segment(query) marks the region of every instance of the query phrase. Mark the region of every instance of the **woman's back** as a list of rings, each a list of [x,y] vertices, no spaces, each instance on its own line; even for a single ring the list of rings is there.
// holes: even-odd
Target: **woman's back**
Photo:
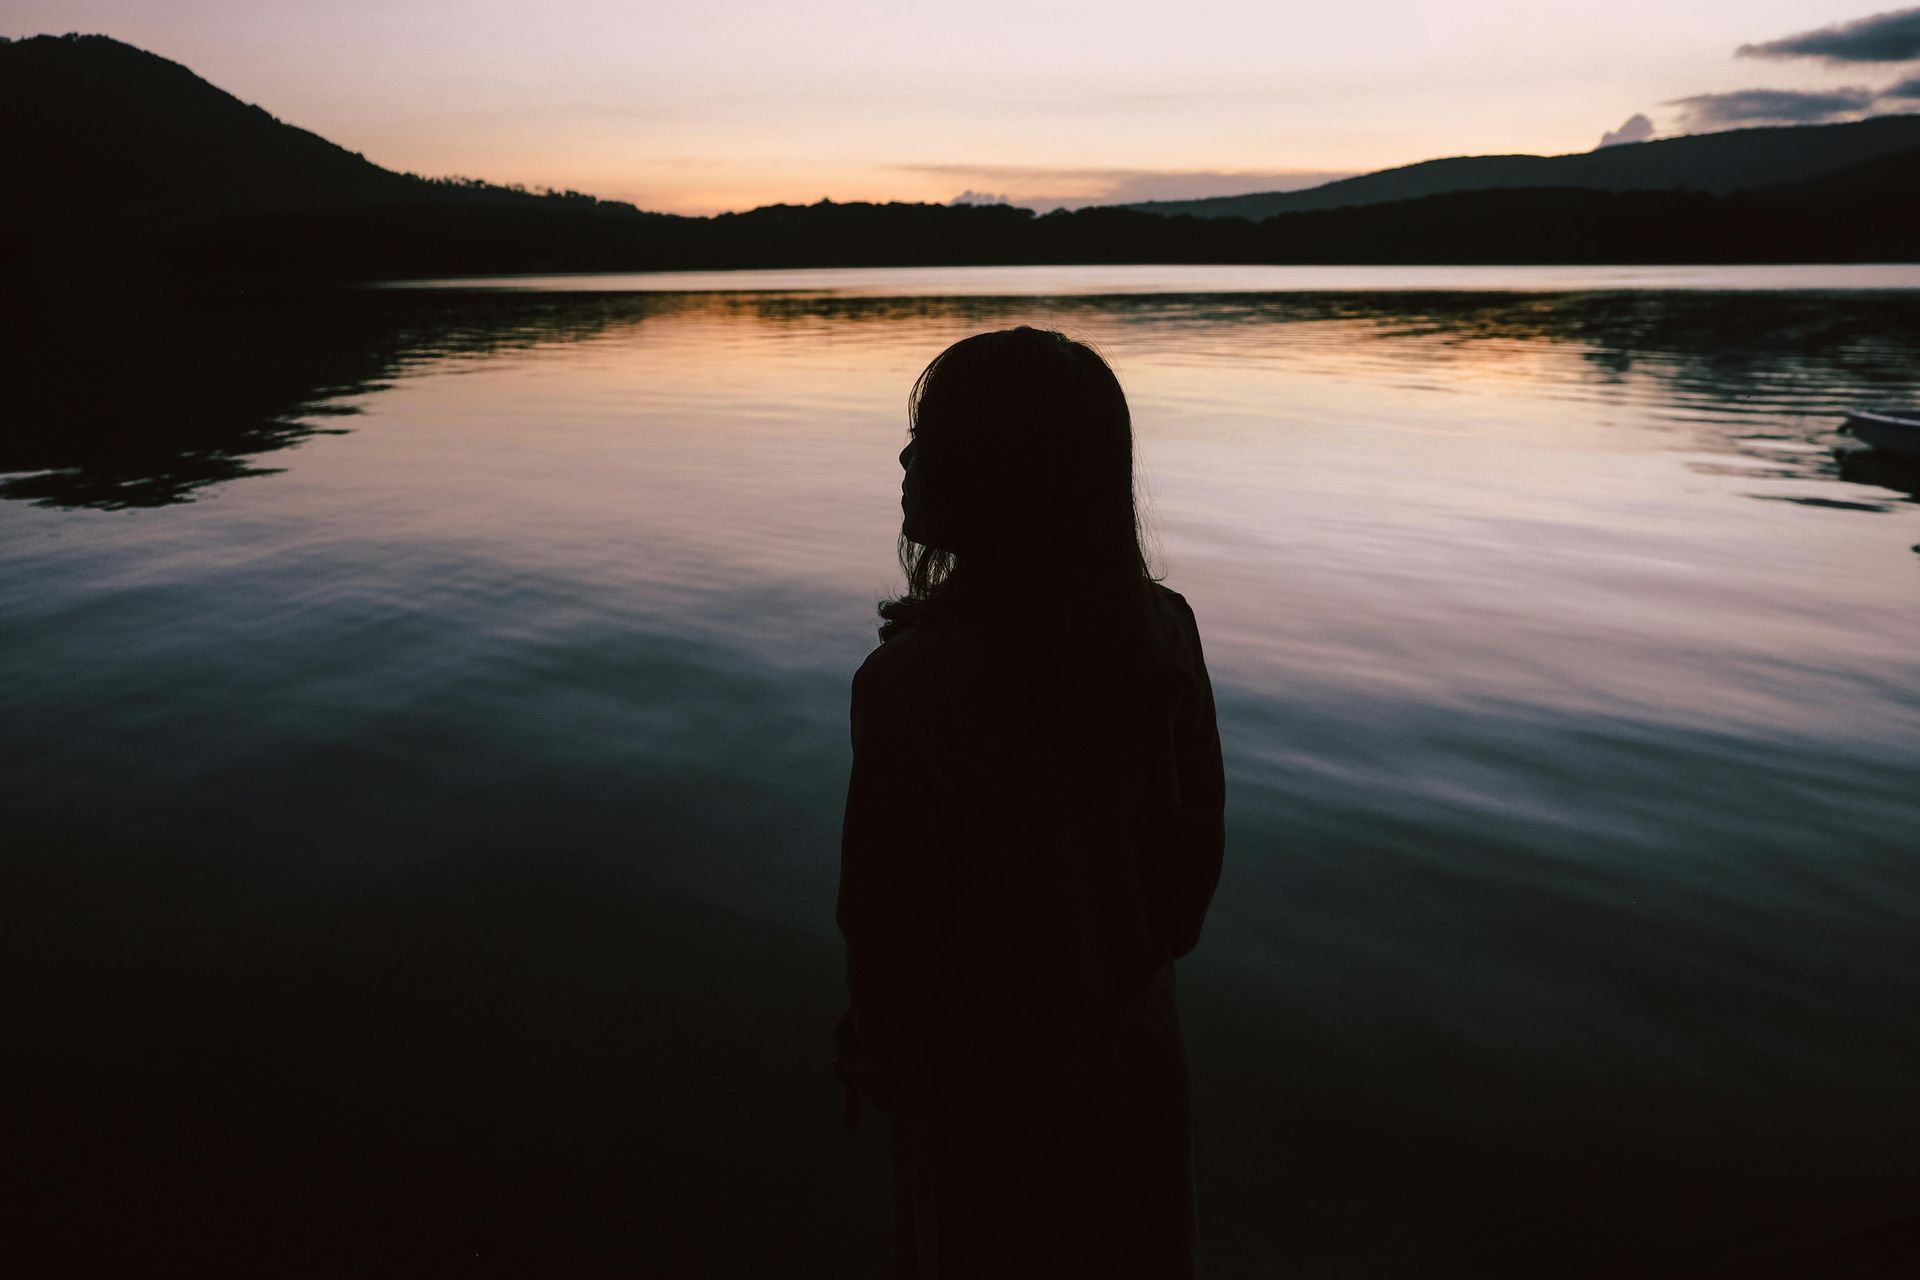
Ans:
[[[1172,670],[1164,696],[1141,700],[1135,715],[1103,717],[1021,692],[989,635],[962,623],[907,630],[873,652],[855,678],[853,717],[857,751],[864,721],[881,716],[901,722],[880,732],[908,735],[874,762],[887,776],[868,780],[892,792],[884,807],[850,808],[855,863],[869,840],[877,857],[919,857],[944,863],[941,914],[953,946],[979,953],[946,975],[946,1008],[1012,1023],[1098,1002],[1140,986],[1162,961],[1190,950],[1219,866],[1220,763],[1211,696],[1193,617],[1182,596],[1160,589]],[[878,819],[888,825],[868,833],[861,824]],[[1135,691],[1114,691],[1112,704]]]
[[[1184,1053],[1172,1001],[1170,960],[1191,948],[1220,870],[1222,780],[1211,696],[1192,613],[1178,594],[1157,589],[1167,676],[1157,690],[1112,690],[1104,710],[1045,697],[1045,682],[1022,680],[1003,633],[957,620],[903,630],[871,655],[854,680],[855,766],[844,837],[840,924],[848,940],[852,1052],[895,1109],[904,1235],[918,1274],[936,1257],[946,1274],[1039,1275],[1068,1265],[1109,1274],[1180,1275],[1190,1269],[1193,1232]]]

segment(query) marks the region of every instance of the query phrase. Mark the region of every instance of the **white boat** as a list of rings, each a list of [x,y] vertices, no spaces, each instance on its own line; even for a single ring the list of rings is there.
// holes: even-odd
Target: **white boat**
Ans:
[[[1849,411],[1846,416],[1846,427],[1856,438],[1878,450],[1920,461],[1920,409],[1877,409]]]

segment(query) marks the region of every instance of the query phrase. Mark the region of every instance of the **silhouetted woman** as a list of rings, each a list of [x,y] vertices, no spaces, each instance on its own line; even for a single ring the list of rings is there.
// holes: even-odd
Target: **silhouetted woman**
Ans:
[[[850,1007],[837,1032],[841,1075],[887,1110],[892,1119],[899,1274],[918,1277],[1191,1277],[1195,1231],[1186,1057],[1175,1009],[1171,961],[1194,947],[1221,868],[1224,786],[1212,698],[1194,618],[1184,599],[1150,579],[1139,544],[1129,410],[1113,373],[1092,350],[1057,333],[1024,327],[966,338],[932,361],[913,388],[903,487],[905,594],[882,605],[881,641],[852,682],[853,764],[844,824],[838,921],[847,943]]]

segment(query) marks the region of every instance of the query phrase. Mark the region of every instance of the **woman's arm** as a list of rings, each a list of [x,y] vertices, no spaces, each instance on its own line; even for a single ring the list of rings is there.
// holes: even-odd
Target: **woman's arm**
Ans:
[[[1170,822],[1163,944],[1173,957],[1184,956],[1197,945],[1205,915],[1221,875],[1225,838],[1225,788],[1223,762],[1214,701],[1197,626],[1189,606],[1179,598],[1179,608],[1197,684],[1197,696],[1182,701],[1176,708],[1173,730],[1177,798]]]
[[[943,842],[933,757],[923,729],[874,672],[871,658],[855,676],[851,709],[853,761],[843,825],[837,921],[846,943],[850,1007],[837,1032],[842,1073],[884,1106],[923,1069],[933,1033],[948,882],[948,860]]]

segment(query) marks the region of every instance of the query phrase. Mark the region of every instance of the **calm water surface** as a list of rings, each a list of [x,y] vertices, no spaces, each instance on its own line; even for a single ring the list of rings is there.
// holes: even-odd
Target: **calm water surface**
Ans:
[[[1217,269],[861,275],[498,292],[412,290],[97,320],[81,350],[35,357],[23,423],[0,450],[0,729],[7,853],[0,860],[20,1094],[16,1196],[71,1250],[136,1239],[143,1253],[364,1272],[574,1263],[579,1274],[884,1274],[886,1186],[880,1134],[844,1135],[824,1058],[840,980],[832,908],[850,673],[873,643],[873,603],[892,589],[905,392],[933,353],[979,329],[1040,322],[1099,344],[1133,400],[1159,566],[1199,614],[1219,701],[1230,783],[1228,868],[1204,942],[1180,975],[1195,1063],[1205,1266],[1209,1276],[1681,1275],[1920,1211],[1920,508],[1914,471],[1833,452],[1846,406],[1920,402],[1920,296],[1909,268],[1761,280],[1475,277],[1230,282]]]

